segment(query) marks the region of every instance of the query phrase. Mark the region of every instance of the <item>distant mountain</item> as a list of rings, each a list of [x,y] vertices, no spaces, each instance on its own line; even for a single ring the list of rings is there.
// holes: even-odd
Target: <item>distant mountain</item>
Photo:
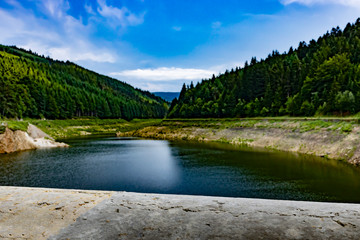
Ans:
[[[343,31],[338,27],[331,30],[316,40],[312,40],[308,43],[300,42],[296,49],[290,48],[288,52],[281,54],[277,51],[273,51],[267,58],[258,61],[255,57],[251,59],[250,63],[246,62],[244,67],[228,70],[223,74],[204,81],[195,86],[183,86],[178,101],[172,102],[169,112],[168,117],[183,117],[187,118],[210,117],[242,117],[290,115],[295,116],[330,115],[342,115],[353,114],[360,111],[360,18],[353,24],[348,23]]]
[[[153,92],[153,94],[164,99],[169,102],[172,102],[173,99],[178,98],[180,93],[178,92]]]
[[[165,116],[168,106],[164,100],[146,91],[142,91],[134,88],[128,84],[83,68],[69,61],[65,62],[53,60],[19,48],[0,45],[0,118],[3,117],[11,118],[16,117],[21,118],[25,117],[36,118],[62,119],[78,117],[121,118],[127,119],[140,118],[161,118]]]

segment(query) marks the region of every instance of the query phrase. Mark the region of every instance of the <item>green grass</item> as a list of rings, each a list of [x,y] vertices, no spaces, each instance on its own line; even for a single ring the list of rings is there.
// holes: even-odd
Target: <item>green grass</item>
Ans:
[[[24,121],[6,120],[2,120],[10,129],[26,131],[29,123],[33,124],[38,127],[51,136],[57,139],[79,137],[89,135],[95,135],[114,134],[118,132],[127,132],[151,126],[165,126],[171,129],[196,127],[199,128],[220,129],[243,128],[271,129],[269,128],[287,129],[296,132],[323,131],[323,130],[332,131],[339,131],[344,134],[349,134],[358,123],[350,118],[334,119],[336,118],[290,118],[280,117],[278,118],[250,118],[244,119],[234,118],[216,119],[212,118],[204,119],[145,119],[135,119],[131,121],[127,121],[122,119],[96,119],[98,118],[82,119],[54,120],[43,120],[25,119]],[[4,127],[0,127],[0,133],[4,132]]]
[[[12,130],[19,130],[26,131],[29,123],[33,124],[48,134],[56,139],[73,138],[89,135],[100,135],[111,134],[115,135],[117,132],[124,131],[130,131],[148,126],[153,126],[158,124],[162,121],[159,119],[148,119],[150,120],[135,119],[131,121],[127,121],[122,119],[95,119],[79,119],[57,120],[39,120],[27,119],[23,121],[8,120],[2,121]]]
[[[228,138],[223,137],[217,140],[215,140],[215,142],[224,143],[230,143],[230,140],[226,139]]]
[[[20,130],[23,131],[27,131],[28,125],[29,123],[26,121],[5,121],[5,124],[6,122],[8,128],[14,131]]]
[[[82,136],[87,135],[93,135],[114,134],[118,132],[123,132],[130,131],[149,126],[155,125],[161,122],[161,120],[139,120],[135,119],[129,122],[121,119],[90,119],[88,120],[60,120],[46,121],[44,122],[40,121],[33,124],[37,126],[50,135],[56,138],[70,138]]]
[[[333,117],[327,118],[324,117],[320,118],[280,117],[276,118],[272,117],[273,118],[242,118],[220,119],[166,119],[160,124],[171,128],[186,127],[196,127],[216,129],[235,128],[252,128],[265,129],[272,128],[287,129],[296,132],[304,133],[304,132],[328,130],[329,131],[340,131],[345,134],[350,133],[356,124],[357,126],[359,121],[353,118],[337,118]]]
[[[301,132],[306,132],[311,131],[318,130],[326,128],[328,128],[334,125],[334,122],[325,121],[321,120],[314,120],[312,121],[308,121],[298,122],[300,123],[299,130]]]
[[[0,134],[4,133],[6,128],[5,126],[0,125]]]

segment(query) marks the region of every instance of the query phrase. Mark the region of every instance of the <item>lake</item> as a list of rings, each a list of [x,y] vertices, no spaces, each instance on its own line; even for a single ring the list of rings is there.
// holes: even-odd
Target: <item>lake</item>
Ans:
[[[293,200],[347,202],[360,203],[360,169],[344,163],[317,157],[280,152],[260,151],[243,147],[237,147],[226,144],[216,144],[173,142],[158,140],[148,140],[127,138],[105,137],[103,138],[86,138],[66,141],[73,147],[67,148],[45,149],[0,155],[0,185],[76,189],[109,190],[138,192],[200,195]]]

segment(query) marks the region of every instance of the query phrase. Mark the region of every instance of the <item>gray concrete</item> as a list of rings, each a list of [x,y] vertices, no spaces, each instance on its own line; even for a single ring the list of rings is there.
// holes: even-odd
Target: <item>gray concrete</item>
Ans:
[[[49,239],[190,239],[343,239],[360,239],[360,204],[343,204],[268,200],[190,196],[166,195],[128,193],[117,192],[81,216],[71,225],[63,229]]]
[[[24,239],[45,240],[50,236],[56,234],[62,229],[73,223],[83,214],[104,200],[110,198],[114,192],[96,191],[69,190],[63,189],[30,188],[22,187],[12,187],[0,186],[0,239]]]

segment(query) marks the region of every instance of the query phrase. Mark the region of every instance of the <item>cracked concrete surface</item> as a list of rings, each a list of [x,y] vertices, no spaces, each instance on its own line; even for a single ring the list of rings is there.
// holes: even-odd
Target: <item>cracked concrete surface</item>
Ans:
[[[25,188],[20,187],[0,187],[0,239],[129,239],[343,239],[360,239],[360,204],[321,203],[254,199],[230,198],[195,196],[170,195],[93,191],[50,189]]]
[[[108,199],[99,204],[79,218],[75,223],[64,229],[57,235],[51,237],[50,239],[360,239],[360,205],[352,204],[319,203],[269,200],[213,197],[125,193],[120,192],[114,194]]]
[[[55,234],[63,228],[76,221],[76,219],[88,210],[95,206],[100,202],[110,197],[114,192],[85,191],[77,190],[50,189],[15,187],[0,187],[0,239],[46,239],[51,235]]]

